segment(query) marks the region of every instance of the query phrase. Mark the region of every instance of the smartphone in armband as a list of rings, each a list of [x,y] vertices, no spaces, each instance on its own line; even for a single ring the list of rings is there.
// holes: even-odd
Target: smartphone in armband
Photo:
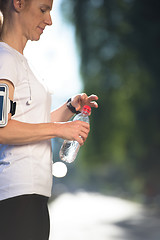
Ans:
[[[16,103],[12,103],[14,102],[9,99],[9,90],[8,85],[4,83],[0,83],[0,127],[5,127],[7,125],[8,121],[8,113],[12,113],[10,114],[13,115],[15,114],[16,107]]]

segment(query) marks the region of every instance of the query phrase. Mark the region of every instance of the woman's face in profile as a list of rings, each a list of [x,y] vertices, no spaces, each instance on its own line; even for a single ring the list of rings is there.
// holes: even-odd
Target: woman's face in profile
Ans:
[[[54,0],[29,0],[29,4],[26,0],[26,6],[22,12],[21,10],[20,23],[21,23],[22,35],[28,40],[36,41],[39,40],[40,37],[44,30],[46,26],[52,25],[52,22],[50,13],[52,9],[53,1]],[[28,3],[28,7],[27,5]]]

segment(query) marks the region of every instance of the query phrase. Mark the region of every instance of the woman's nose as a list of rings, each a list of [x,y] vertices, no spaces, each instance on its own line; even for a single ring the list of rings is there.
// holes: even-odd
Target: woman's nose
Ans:
[[[52,19],[50,13],[49,13],[46,18],[45,21],[46,24],[48,25],[52,25]]]

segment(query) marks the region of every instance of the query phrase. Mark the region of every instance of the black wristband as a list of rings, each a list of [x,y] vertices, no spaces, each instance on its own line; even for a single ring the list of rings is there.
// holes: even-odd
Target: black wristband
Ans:
[[[71,98],[69,98],[67,102],[67,106],[70,111],[75,114],[77,114],[82,113],[80,111],[76,111],[75,107],[71,104]]]

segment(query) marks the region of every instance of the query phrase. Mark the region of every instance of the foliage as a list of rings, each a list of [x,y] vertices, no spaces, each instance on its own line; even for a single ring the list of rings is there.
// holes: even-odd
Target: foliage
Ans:
[[[113,166],[123,172],[126,172],[124,181],[132,181],[133,189],[135,181],[140,188],[136,187],[136,191],[140,190],[149,195],[155,195],[160,193],[160,188],[159,184],[160,178],[160,108],[160,102],[159,98],[160,84],[159,78],[160,72],[159,63],[160,49],[159,45],[160,41],[160,17],[159,10],[160,4],[159,0],[75,0],[64,0],[62,7],[66,16],[70,16],[70,20],[74,22],[76,27],[76,35],[81,57],[81,72],[84,83],[84,91],[89,94],[96,93],[99,97],[99,110],[93,110],[91,121],[91,132],[85,147],[81,155],[84,166],[89,169],[90,167],[98,169],[106,166],[106,169]]]

